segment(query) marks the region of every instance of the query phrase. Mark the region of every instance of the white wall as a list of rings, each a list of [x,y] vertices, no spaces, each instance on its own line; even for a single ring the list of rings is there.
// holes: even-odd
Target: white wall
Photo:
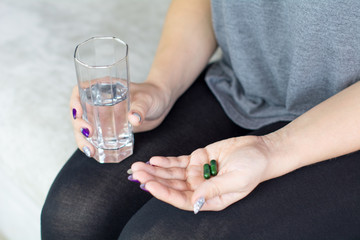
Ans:
[[[131,0],[111,0],[107,1],[95,0],[63,0],[59,1],[45,0],[1,0],[0,5],[0,198],[0,235],[13,240],[28,239],[40,239],[40,211],[51,183],[60,169],[76,148],[70,121],[70,111],[68,104],[72,87],[76,84],[76,80],[73,59],[73,52],[76,45],[90,37],[98,35],[110,35],[119,37],[130,45],[130,72],[133,81],[140,82],[145,79],[155,52],[165,14],[170,0],[135,1]]]

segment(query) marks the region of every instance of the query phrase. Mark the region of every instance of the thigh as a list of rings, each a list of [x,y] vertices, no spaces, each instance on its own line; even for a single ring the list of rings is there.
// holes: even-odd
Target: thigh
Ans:
[[[203,79],[203,73],[199,78],[184,95],[180,97],[167,117],[161,125],[152,131],[135,134],[135,146],[133,155],[119,164],[99,164],[94,159],[89,159],[79,150],[69,159],[57,176],[49,192],[42,211],[41,222],[43,239],[116,239],[124,225],[137,210],[151,198],[149,194],[140,190],[137,184],[128,181],[126,172],[134,161],[148,161],[153,155],[177,155],[188,154],[197,148],[202,147],[212,142],[225,138],[242,134],[246,134],[248,130],[240,129],[226,117],[216,100],[208,89]]]
[[[249,196],[219,212],[201,212],[195,216],[192,212],[182,211],[156,199],[152,199],[141,208],[125,227],[119,239],[161,239],[165,237],[169,239],[286,239],[355,239],[360,238],[360,217],[360,178],[358,173],[360,168],[360,151],[348,155],[302,168],[286,175],[260,184]],[[263,128],[251,134],[259,135],[275,130],[284,125],[280,123]]]

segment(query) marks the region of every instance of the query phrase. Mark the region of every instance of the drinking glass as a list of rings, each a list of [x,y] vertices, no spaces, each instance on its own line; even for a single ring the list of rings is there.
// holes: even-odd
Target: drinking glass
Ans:
[[[134,142],[131,124],[128,122],[127,115],[130,106],[128,56],[128,45],[121,40],[115,37],[93,37],[77,45],[75,50],[74,57],[78,85],[81,105],[83,110],[82,118],[86,120],[93,128],[93,135],[87,140],[94,145],[96,150],[94,156],[97,161],[101,163],[117,163],[132,155]]]

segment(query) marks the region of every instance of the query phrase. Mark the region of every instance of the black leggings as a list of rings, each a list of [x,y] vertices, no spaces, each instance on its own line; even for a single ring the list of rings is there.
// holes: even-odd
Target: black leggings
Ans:
[[[184,95],[180,97],[167,117],[159,127],[149,132],[135,134],[135,147],[133,156],[118,164],[99,164],[95,160],[87,158],[81,151],[77,150],[60,171],[49,192],[41,214],[41,231],[43,240],[72,239],[102,240],[111,239],[128,239],[323,239],[360,239],[360,152],[358,152],[303,168],[276,179],[262,183],[247,197],[220,212],[201,212],[195,216],[192,212],[180,210],[158,200],[139,188],[139,184],[128,181],[126,172],[135,161],[148,161],[151,156],[175,156],[189,154],[196,149],[226,138],[249,134],[262,135],[285,126],[285,122],[276,123],[254,131],[241,128],[229,120],[214,97],[205,84],[203,73]]]

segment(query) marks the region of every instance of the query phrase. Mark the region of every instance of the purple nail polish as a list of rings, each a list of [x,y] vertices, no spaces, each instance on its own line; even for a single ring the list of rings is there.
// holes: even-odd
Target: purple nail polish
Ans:
[[[73,119],[76,119],[76,114],[77,112],[75,108],[72,109]]]
[[[156,166],[152,164],[151,165],[150,160],[145,163],[152,166]]]
[[[89,129],[87,128],[81,128],[81,132],[87,139],[89,136]]]
[[[128,180],[134,182],[141,183],[136,179],[134,179],[132,174],[128,176]]]
[[[146,189],[145,184],[140,184],[140,188],[145,191],[148,192],[150,192]]]

